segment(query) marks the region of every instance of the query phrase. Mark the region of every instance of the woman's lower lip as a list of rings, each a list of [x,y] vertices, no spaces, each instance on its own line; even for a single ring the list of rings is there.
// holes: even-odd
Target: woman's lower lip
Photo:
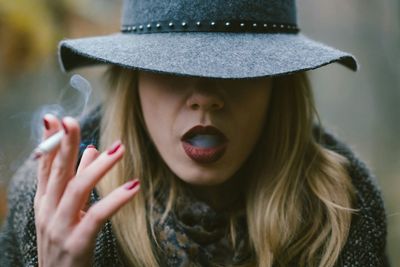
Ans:
[[[217,161],[224,155],[227,145],[226,143],[220,145],[216,147],[207,148],[203,148],[191,145],[190,143],[183,141],[182,144],[183,148],[185,152],[193,161],[204,164],[211,163],[213,163]]]

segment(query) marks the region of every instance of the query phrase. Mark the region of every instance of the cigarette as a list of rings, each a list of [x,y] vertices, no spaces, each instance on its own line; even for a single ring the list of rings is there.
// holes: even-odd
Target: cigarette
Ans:
[[[51,136],[38,145],[34,150],[32,156],[33,154],[33,159],[35,160],[48,153],[52,151],[60,144],[65,133],[63,130],[61,130]]]

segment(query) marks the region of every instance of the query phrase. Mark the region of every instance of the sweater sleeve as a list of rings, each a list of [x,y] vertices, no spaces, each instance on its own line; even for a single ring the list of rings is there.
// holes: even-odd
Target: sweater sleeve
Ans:
[[[356,200],[356,204],[355,209],[357,210],[353,215],[349,235],[346,243],[342,251],[338,266],[342,266],[363,267],[367,266],[376,267],[388,267],[389,263],[386,253],[386,240],[387,230],[386,215],[382,195],[377,182],[376,178],[367,167],[346,144],[340,142],[332,133],[325,133],[324,138],[324,142],[326,147],[346,157],[349,161],[349,165],[348,170],[355,190]]]
[[[343,254],[344,260],[351,258],[361,266],[388,267],[389,263],[386,253],[386,240],[387,230],[386,215],[382,196],[376,181],[375,177],[371,175],[364,163],[355,158],[351,162],[353,165],[352,171],[350,172],[356,192],[356,207],[357,211],[354,213],[349,235]],[[353,166],[356,161],[357,165]]]
[[[37,266],[37,255],[36,234],[35,225],[33,204],[36,187],[36,163],[28,160],[15,174],[10,183],[8,191],[8,209],[7,216],[0,232],[0,266],[11,266],[15,267],[24,266]]]

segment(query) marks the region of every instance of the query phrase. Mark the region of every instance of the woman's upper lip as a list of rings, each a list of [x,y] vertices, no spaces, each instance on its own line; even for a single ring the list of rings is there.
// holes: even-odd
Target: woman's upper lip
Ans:
[[[217,135],[223,139],[223,140],[227,141],[227,137],[217,128],[213,126],[209,125],[203,126],[205,125],[196,125],[190,129],[182,136],[181,140],[183,141],[188,139],[192,137],[197,134],[202,134]]]

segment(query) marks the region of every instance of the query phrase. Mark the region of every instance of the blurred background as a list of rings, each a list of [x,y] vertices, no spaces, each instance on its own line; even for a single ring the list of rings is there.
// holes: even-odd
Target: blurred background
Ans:
[[[333,64],[310,72],[320,116],[325,126],[337,134],[343,141],[347,142],[372,171],[376,176],[384,197],[388,216],[388,253],[393,267],[400,263],[400,159],[400,71],[400,2],[396,0],[334,0],[298,0],[299,25],[305,35],[342,50],[352,53],[358,58],[361,68],[356,74],[337,64]],[[35,0],[0,0],[0,224],[4,219],[6,212],[7,186],[13,174],[26,158],[37,141],[37,124],[32,127],[33,117],[41,107],[57,102],[68,84],[71,74],[65,74],[60,71],[57,60],[57,43],[64,38],[76,38],[86,36],[107,34],[119,31],[119,19],[122,0]],[[100,78],[105,69],[104,67],[82,69],[77,72],[89,80],[95,89],[90,101],[91,106],[101,101],[104,81]]]

